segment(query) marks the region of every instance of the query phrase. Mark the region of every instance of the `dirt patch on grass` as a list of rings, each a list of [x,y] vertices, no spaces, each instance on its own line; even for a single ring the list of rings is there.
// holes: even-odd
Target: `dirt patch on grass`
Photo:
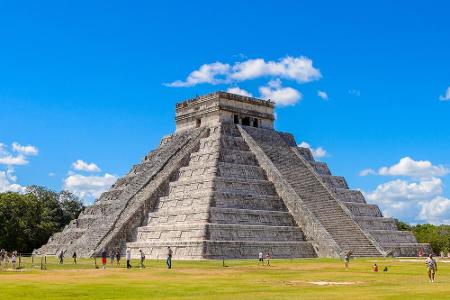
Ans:
[[[312,282],[308,282],[308,283],[321,286],[339,285],[354,285],[360,283],[358,282],[341,282],[323,281],[310,281]]]

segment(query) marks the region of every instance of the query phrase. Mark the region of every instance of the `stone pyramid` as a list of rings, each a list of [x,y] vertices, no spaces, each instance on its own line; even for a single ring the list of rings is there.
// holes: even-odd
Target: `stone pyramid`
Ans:
[[[325,163],[315,161],[309,149],[298,147],[292,135],[275,131],[273,127],[274,104],[269,101],[221,92],[217,92],[178,103],[176,109],[176,133],[162,140],[160,146],[149,154],[124,177],[120,179],[91,206],[61,232],[54,235],[38,252],[45,254],[55,254],[62,249],[70,253],[75,251],[81,256],[96,256],[104,249],[131,249],[135,256],[141,248],[149,258],[164,258],[169,245],[174,251],[174,257],[180,259],[255,258],[260,251],[269,252],[275,257],[338,257],[351,250],[354,256],[416,256],[420,248],[429,251],[429,245],[418,244],[411,232],[399,231],[393,219],[383,217],[378,207],[367,203],[359,191],[349,189],[344,177],[333,176]]]

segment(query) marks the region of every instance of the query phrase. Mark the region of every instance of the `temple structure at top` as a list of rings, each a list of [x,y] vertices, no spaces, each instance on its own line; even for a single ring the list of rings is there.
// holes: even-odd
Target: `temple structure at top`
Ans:
[[[411,232],[399,231],[394,219],[384,217],[377,205],[368,204],[361,192],[350,188],[343,177],[333,175],[326,163],[316,161],[309,149],[298,147],[293,135],[274,130],[274,102],[222,92],[215,92],[176,104],[176,132],[162,139],[159,147],[145,155],[143,160],[134,166],[107,191],[61,232],[52,236],[46,244],[37,251],[42,254],[55,254],[62,250],[88,257],[100,254],[103,250],[124,252],[129,248],[136,257],[141,249],[149,258],[161,258],[166,256],[168,245],[174,250],[174,259],[256,258],[259,252],[269,253],[275,258],[314,257],[340,257],[350,252],[355,256],[415,256],[419,251],[430,252],[429,245],[419,244]]]
[[[221,91],[209,94],[184,101],[176,104],[176,132],[203,126],[216,126],[221,123],[225,123],[238,124],[260,128],[273,129],[274,113],[274,103],[269,100],[263,100],[251,97],[227,93]]]

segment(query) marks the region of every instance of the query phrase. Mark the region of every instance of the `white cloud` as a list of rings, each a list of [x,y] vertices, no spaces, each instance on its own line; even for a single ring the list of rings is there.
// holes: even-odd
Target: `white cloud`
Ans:
[[[249,97],[253,97],[253,95],[249,92],[245,90],[238,87],[230,87],[232,88],[228,88],[227,91],[229,93],[236,94]]]
[[[447,89],[445,94],[440,96],[439,99],[442,101],[449,101],[450,99],[450,85]]]
[[[328,100],[328,94],[326,92],[319,90],[317,93],[318,96],[324,100]]]
[[[9,165],[7,166],[20,165],[25,165],[29,163],[24,156],[20,154],[16,156],[15,156],[8,154],[8,155],[0,157],[0,164]]]
[[[404,157],[396,164],[389,167],[383,167],[379,169],[378,174],[386,176],[407,176],[416,178],[431,177],[439,177],[447,175],[450,171],[450,170],[442,165],[435,166],[429,161],[416,161],[409,157]]]
[[[385,216],[395,217],[405,221],[413,223],[422,222],[427,222],[435,224],[450,224],[450,209],[449,204],[450,200],[442,196],[444,186],[442,180],[438,178],[430,178],[430,179],[413,182],[398,179],[380,185],[372,192],[364,194],[368,203],[373,203],[379,205]]]
[[[103,192],[109,189],[113,183],[117,180],[116,176],[106,173],[102,176],[86,176],[79,174],[73,174],[68,176],[64,181],[63,188],[72,192],[89,203],[100,196]]]
[[[172,83],[166,84],[166,86],[175,87],[188,87],[203,83],[215,84],[224,83],[228,80],[222,76],[229,75],[230,69],[231,68],[229,64],[225,64],[220,62],[214,62],[216,63],[202,65],[198,70],[191,72],[185,81],[178,80]]]
[[[261,95],[260,97],[267,100],[269,99],[281,106],[287,106],[296,104],[300,100],[302,99],[302,94],[297,90],[290,87],[282,87],[281,80],[277,79],[269,82],[267,86],[263,86],[258,89]]]
[[[24,193],[26,188],[17,183],[16,184],[17,178],[14,174],[14,170],[11,168],[9,168],[5,171],[0,171],[0,193],[11,191],[10,192]]]
[[[359,172],[359,176],[364,176],[373,175],[377,174],[376,171],[371,168],[367,168],[367,169],[362,170]]]
[[[94,172],[99,172],[102,170],[94,163],[88,163],[80,159],[78,160],[72,164],[72,168],[79,171]]]
[[[185,81],[179,80],[164,85],[172,87],[188,87],[203,83],[215,84],[224,83],[229,83],[235,81],[242,81],[264,77],[278,77],[293,80],[299,83],[304,83],[320,79],[322,76],[319,69],[314,68],[312,59],[302,56],[297,57],[287,56],[276,61],[266,61],[262,58],[254,59],[250,59],[241,62],[237,62],[233,65],[225,63],[217,62],[210,64],[204,64],[197,70],[190,73]]]
[[[38,154],[38,150],[37,147],[31,145],[23,146],[17,143],[18,142],[13,142],[12,147],[13,151],[20,153],[24,155],[29,155],[29,156],[33,155],[34,156]]]
[[[48,174],[49,177],[54,177],[56,174],[52,172],[51,172],[49,173]]]
[[[417,219],[430,223],[438,225],[439,224],[450,224],[450,199],[440,196],[439,196],[427,202],[420,202],[421,208],[420,212]]]
[[[350,95],[358,97],[361,95],[360,90],[354,89],[350,89],[348,92]]]
[[[324,148],[320,147],[316,148],[312,148],[309,144],[303,141],[298,146],[298,147],[307,148],[311,151],[315,159],[316,158],[321,158],[327,156],[327,152]]]

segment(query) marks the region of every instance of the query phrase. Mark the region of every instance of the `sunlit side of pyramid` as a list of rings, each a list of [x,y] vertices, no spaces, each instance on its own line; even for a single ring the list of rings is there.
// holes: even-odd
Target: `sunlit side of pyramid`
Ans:
[[[176,133],[162,140],[160,146],[149,154],[124,177],[120,179],[91,206],[61,232],[54,235],[38,252],[52,255],[61,250],[75,251],[82,256],[98,255],[103,249],[120,249],[123,253],[128,246],[136,256],[140,248],[151,258],[164,258],[168,245],[174,249],[174,258],[183,259],[227,258],[255,258],[260,251],[269,252],[275,257],[338,257],[351,250],[354,256],[415,256],[421,248],[427,251],[429,246],[419,244],[410,232],[399,231],[393,219],[383,217],[378,207],[367,203],[359,191],[349,189],[343,177],[333,176],[325,163],[315,161],[309,149],[298,147],[292,135],[275,131],[273,127],[274,104],[269,101],[221,92],[216,92],[176,104]]]

